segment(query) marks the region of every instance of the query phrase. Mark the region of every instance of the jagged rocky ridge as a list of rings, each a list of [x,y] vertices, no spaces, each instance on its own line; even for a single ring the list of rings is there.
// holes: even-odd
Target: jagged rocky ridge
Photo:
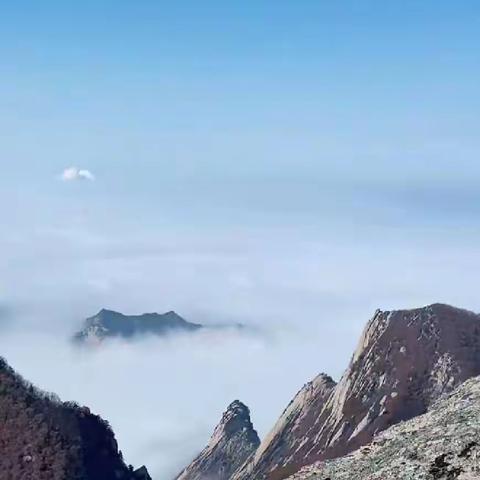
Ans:
[[[306,465],[322,460],[340,457],[372,441],[373,436],[395,424],[422,414],[443,394],[451,391],[467,379],[480,374],[480,316],[468,311],[440,304],[412,310],[377,311],[366,327],[348,368],[337,385],[328,377],[323,374],[303,388],[287,408],[273,429],[247,461],[230,478],[236,480],[284,479]]]
[[[107,422],[90,412],[88,408],[71,403],[63,403],[54,396],[42,392],[24,380],[10,368],[4,360],[0,358],[0,480],[151,480],[145,467],[135,470],[124,463],[113,433]]]
[[[330,460],[307,466],[288,480],[384,480],[388,479],[403,480],[471,480],[480,478],[480,378],[476,377],[465,382],[447,396],[442,397],[432,405],[426,414],[394,426],[375,437],[374,441],[349,455],[334,460]]]
[[[250,477],[250,470],[254,464],[257,470],[268,469],[270,465],[278,465],[280,459],[287,467],[293,460],[295,451],[300,450],[306,439],[315,437],[317,428],[318,412],[320,412],[335,388],[336,384],[331,377],[322,373],[313,380],[305,385],[297,394],[284,411],[275,425],[256,451],[250,461],[239,474],[246,477]]]
[[[251,422],[249,409],[237,399],[227,408],[215,430],[207,446],[177,478],[177,480],[228,480],[232,475],[259,446],[260,440]]]
[[[399,422],[423,414],[432,403],[443,393],[448,392],[467,379],[480,374],[480,317],[472,312],[440,304],[436,304],[424,308],[395,311],[377,311],[366,327],[348,368],[325,402],[315,411],[310,411],[311,418],[315,419],[314,423],[292,419],[285,422],[283,429],[276,435],[267,437],[251,460],[235,478],[276,479],[284,478],[301,467],[319,460],[342,456],[370,442],[375,434]],[[276,447],[287,434],[294,440],[283,446],[288,455],[275,455]]]
[[[244,332],[252,330],[240,323],[224,324],[213,324],[205,325],[189,322],[175,312],[170,311],[163,314],[153,313],[146,313],[139,315],[126,315],[112,310],[102,309],[95,315],[86,319],[82,329],[74,335],[73,339],[75,343],[82,344],[98,344],[107,339],[112,338],[132,339],[139,336],[147,334],[158,336],[165,336],[178,333],[192,333],[200,330],[205,331],[223,331],[227,329],[233,329]]]
[[[98,343],[107,338],[132,338],[138,335],[147,334],[162,336],[172,333],[193,332],[202,328],[203,326],[199,324],[188,322],[175,312],[171,311],[163,314],[153,313],[149,313],[138,315],[125,315],[121,313],[110,310],[103,309],[95,315],[85,320],[84,328],[74,335],[74,340],[80,343]]]

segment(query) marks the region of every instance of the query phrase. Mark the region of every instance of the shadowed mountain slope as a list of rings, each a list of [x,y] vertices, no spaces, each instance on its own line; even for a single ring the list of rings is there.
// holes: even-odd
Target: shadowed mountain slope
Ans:
[[[202,325],[188,322],[176,313],[172,311],[163,314],[153,313],[149,313],[138,315],[125,315],[121,313],[110,310],[102,309],[98,314],[85,320],[84,327],[74,336],[74,340],[81,343],[98,343],[108,338],[122,338],[127,339],[132,338],[138,335],[149,334],[164,336],[172,333],[193,332],[202,328]]]
[[[25,381],[10,368],[4,360],[0,358],[0,480],[151,480],[146,469],[133,470],[124,463],[113,433],[107,422],[90,412],[88,408],[78,406],[72,403],[62,403],[55,396],[44,393]]]

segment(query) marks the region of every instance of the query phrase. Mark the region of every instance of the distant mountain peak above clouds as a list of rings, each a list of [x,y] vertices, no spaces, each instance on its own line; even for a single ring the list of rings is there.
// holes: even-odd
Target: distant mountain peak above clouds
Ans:
[[[126,315],[116,311],[103,308],[95,315],[86,319],[83,327],[74,337],[75,340],[82,343],[99,343],[108,338],[122,338],[127,339],[132,338],[138,335],[149,334],[160,336],[164,336],[171,333],[194,332],[204,327],[199,324],[189,322],[172,310],[163,314],[155,313],[146,313],[138,315]]]
[[[74,341],[78,343],[95,345],[112,338],[117,338],[130,340],[142,335],[151,335],[161,337],[173,334],[186,333],[193,333],[199,331],[225,331],[232,330],[238,332],[252,332],[256,330],[241,323],[223,324],[219,323],[201,324],[191,322],[186,320],[173,310],[161,314],[155,312],[136,315],[127,315],[111,309],[102,308],[97,314],[85,320],[82,328],[74,336]]]

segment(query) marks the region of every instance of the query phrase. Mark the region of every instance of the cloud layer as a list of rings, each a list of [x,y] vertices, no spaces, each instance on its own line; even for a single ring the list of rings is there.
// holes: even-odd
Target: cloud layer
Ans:
[[[146,338],[135,343],[112,342],[95,351],[85,351],[74,348],[64,338],[22,330],[14,333],[4,333],[0,338],[0,351],[17,371],[40,387],[56,393],[64,400],[74,400],[89,407],[111,423],[126,461],[136,465],[146,464],[155,480],[172,479],[206,443],[223,410],[237,397],[252,407],[252,418],[259,433],[263,435],[303,383],[315,375],[320,365],[303,361],[308,357],[315,357],[319,364],[326,365],[334,349],[327,341],[292,332],[273,332],[269,335],[252,335],[236,331],[210,332],[178,336],[167,339]]]
[[[478,228],[460,222],[435,224],[433,215],[429,224],[412,215],[407,226],[388,216],[391,227],[355,223],[349,227],[316,213],[308,223],[291,225],[250,226],[243,217],[231,215],[234,225],[208,225],[201,228],[198,221],[187,222],[167,208],[171,199],[162,191],[164,202],[141,202],[104,188],[98,195],[82,194],[66,195],[44,204],[41,197],[30,203],[7,201],[0,233],[0,277],[3,281],[0,303],[10,308],[4,315],[5,329],[0,336],[0,352],[20,373],[43,388],[88,405],[111,422],[128,463],[149,465],[155,479],[168,480],[203,447],[227,404],[237,397],[251,406],[254,424],[263,436],[299,388],[322,370],[338,378],[348,360],[364,325],[376,308],[412,307],[440,301],[480,311],[477,287],[480,256]],[[94,356],[77,355],[65,342],[79,321],[104,307],[131,313],[176,310],[190,321],[205,323],[244,322],[274,333],[266,339],[241,336],[179,338],[172,341],[146,341],[132,346],[114,343]],[[18,330],[9,336],[8,329]]]

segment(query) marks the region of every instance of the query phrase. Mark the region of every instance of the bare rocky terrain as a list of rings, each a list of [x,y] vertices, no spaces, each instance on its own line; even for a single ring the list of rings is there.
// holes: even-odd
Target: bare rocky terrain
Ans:
[[[288,480],[385,480],[389,479],[404,480],[471,480],[480,478],[480,378],[476,377],[465,382],[452,393],[441,398],[433,404],[427,413],[393,427],[378,435],[371,443],[344,457],[307,466]]]
[[[220,422],[217,426],[207,446],[177,478],[177,480],[196,480],[205,479],[228,480],[232,475],[259,446],[260,440],[251,422],[249,409],[242,403],[237,400],[232,403],[224,413]]]
[[[336,385],[325,373],[319,376],[301,390],[284,412],[275,426],[242,466],[233,473],[231,480],[281,480],[295,473],[305,466],[319,461],[341,457],[371,442],[374,436],[396,424],[424,414],[435,401],[468,379],[480,375],[480,316],[472,312],[442,304],[436,304],[412,310],[377,311],[367,325],[345,373]],[[212,480],[217,477],[206,476],[201,478]],[[222,458],[217,448],[216,459]]]
[[[294,452],[301,447],[307,438],[315,431],[317,416],[332,393],[336,384],[327,374],[320,374],[312,381],[306,384],[297,394],[285,410],[273,428],[257,449],[249,462],[237,475],[249,477],[249,470],[254,464],[257,470],[278,464],[278,459],[282,459],[287,464],[293,456]]]

